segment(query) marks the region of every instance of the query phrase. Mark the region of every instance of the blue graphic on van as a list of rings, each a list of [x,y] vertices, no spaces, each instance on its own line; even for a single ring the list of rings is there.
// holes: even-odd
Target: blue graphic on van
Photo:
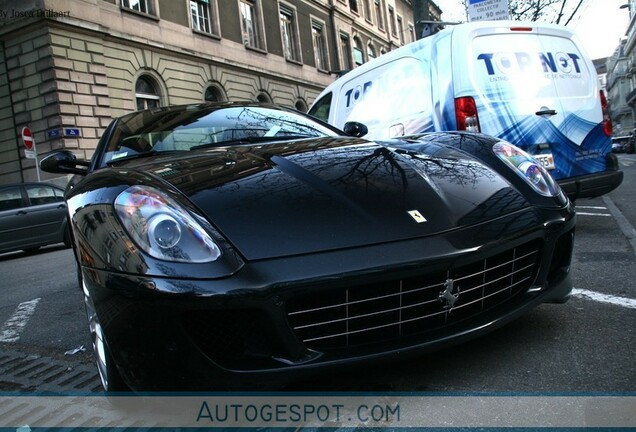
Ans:
[[[555,169],[549,172],[555,179],[559,179],[583,175],[606,170],[605,154],[609,151],[610,141],[605,135],[601,124],[592,124],[571,113],[564,122],[576,128],[591,129],[580,145],[573,142],[552,123],[537,117],[527,117],[515,125],[501,132],[498,136],[507,141],[519,143],[529,142],[538,143],[548,143],[550,149],[542,150],[540,145],[536,144],[529,146],[525,146],[527,151],[532,154],[551,153],[554,157]],[[607,145],[599,145],[605,141]]]
[[[512,143],[522,148],[532,155],[544,153],[552,153],[555,164],[555,169],[550,171],[551,176],[558,180],[607,170],[605,155],[611,151],[611,139],[604,134],[603,124],[588,121],[574,113],[569,113],[559,127],[550,121],[537,116],[517,117],[509,104],[500,102],[492,102],[495,98],[504,99],[502,93],[486,95],[486,99],[491,101],[491,112],[487,111],[483,105],[478,104],[478,111],[483,112],[497,113],[496,115],[479,117],[483,129],[488,128],[494,136]],[[443,125],[446,130],[456,130],[455,114],[453,108],[449,106],[443,113]],[[573,141],[562,131],[584,131],[584,139],[579,143]]]
[[[554,54],[550,52],[543,53],[513,52],[500,52],[496,53],[483,53],[477,56],[477,60],[482,60],[488,75],[494,75],[498,72],[504,74],[523,72],[565,73],[567,74],[572,73],[573,68],[575,73],[581,73],[581,68],[579,64],[580,57],[577,54],[558,52]]]
[[[346,108],[349,108],[352,104],[356,103],[360,100],[363,99],[367,92],[371,89],[372,85],[372,81],[367,81],[361,86],[357,86],[348,90],[345,92],[346,102]]]

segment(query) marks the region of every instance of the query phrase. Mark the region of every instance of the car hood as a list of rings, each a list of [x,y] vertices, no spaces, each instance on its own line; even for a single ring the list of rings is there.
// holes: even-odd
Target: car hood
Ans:
[[[196,151],[181,155],[136,161],[132,164],[163,179],[189,198],[246,259],[255,260],[361,246],[428,236],[489,220],[529,205],[522,195],[494,171],[466,154],[454,151],[452,157],[434,157],[355,139],[325,138],[255,146],[235,146]]]

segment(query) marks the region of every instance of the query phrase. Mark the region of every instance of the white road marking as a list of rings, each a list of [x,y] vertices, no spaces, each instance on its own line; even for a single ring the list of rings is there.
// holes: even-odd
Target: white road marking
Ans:
[[[580,215],[587,216],[597,216],[606,217],[610,217],[612,216],[611,214],[601,213],[597,213],[581,212],[577,211],[576,214],[580,216]]]
[[[576,208],[577,212],[576,210],[577,215],[588,216],[592,216],[611,217],[612,215],[608,213],[601,213],[587,212],[579,211],[579,209],[594,210],[608,210],[607,207],[601,206],[581,206],[577,205]]]
[[[633,299],[625,297],[614,296],[593,291],[575,288],[571,291],[573,296],[587,299],[603,303],[616,305],[632,309],[636,309],[636,299]]]
[[[37,305],[41,298],[37,298],[26,302],[20,303],[12,315],[4,324],[0,330],[0,342],[15,342],[19,340],[21,331],[22,331],[33,314]]]

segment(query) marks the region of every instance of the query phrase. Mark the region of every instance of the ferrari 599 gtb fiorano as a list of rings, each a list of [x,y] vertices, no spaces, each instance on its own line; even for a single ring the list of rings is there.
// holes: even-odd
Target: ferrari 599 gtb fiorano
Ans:
[[[344,133],[297,111],[250,103],[224,103],[170,107],[136,112],[114,120],[107,128],[90,162],[78,160],[68,150],[57,151],[40,162],[43,170],[78,174],[67,188],[66,197],[79,280],[84,296],[99,372],[106,390],[208,390],[288,376],[323,368],[438,348],[493,330],[541,303],[566,301],[572,289],[569,274],[576,214],[568,199],[538,162],[510,143],[484,135],[458,132],[426,134],[379,142],[364,141],[364,124],[346,124]]]

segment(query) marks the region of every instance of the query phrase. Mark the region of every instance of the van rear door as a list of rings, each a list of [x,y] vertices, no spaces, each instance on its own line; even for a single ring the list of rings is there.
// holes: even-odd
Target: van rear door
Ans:
[[[515,22],[505,26],[483,26],[470,29],[471,34],[453,34],[453,49],[460,54],[457,44],[464,40],[466,61],[454,61],[455,83],[455,97],[473,96],[475,100],[481,132],[499,137],[518,145],[537,157],[556,180],[589,174],[605,170],[605,156],[611,149],[609,138],[603,133],[603,117],[599,97],[596,72],[591,62],[579,48],[571,32],[556,26],[515,26]]]

